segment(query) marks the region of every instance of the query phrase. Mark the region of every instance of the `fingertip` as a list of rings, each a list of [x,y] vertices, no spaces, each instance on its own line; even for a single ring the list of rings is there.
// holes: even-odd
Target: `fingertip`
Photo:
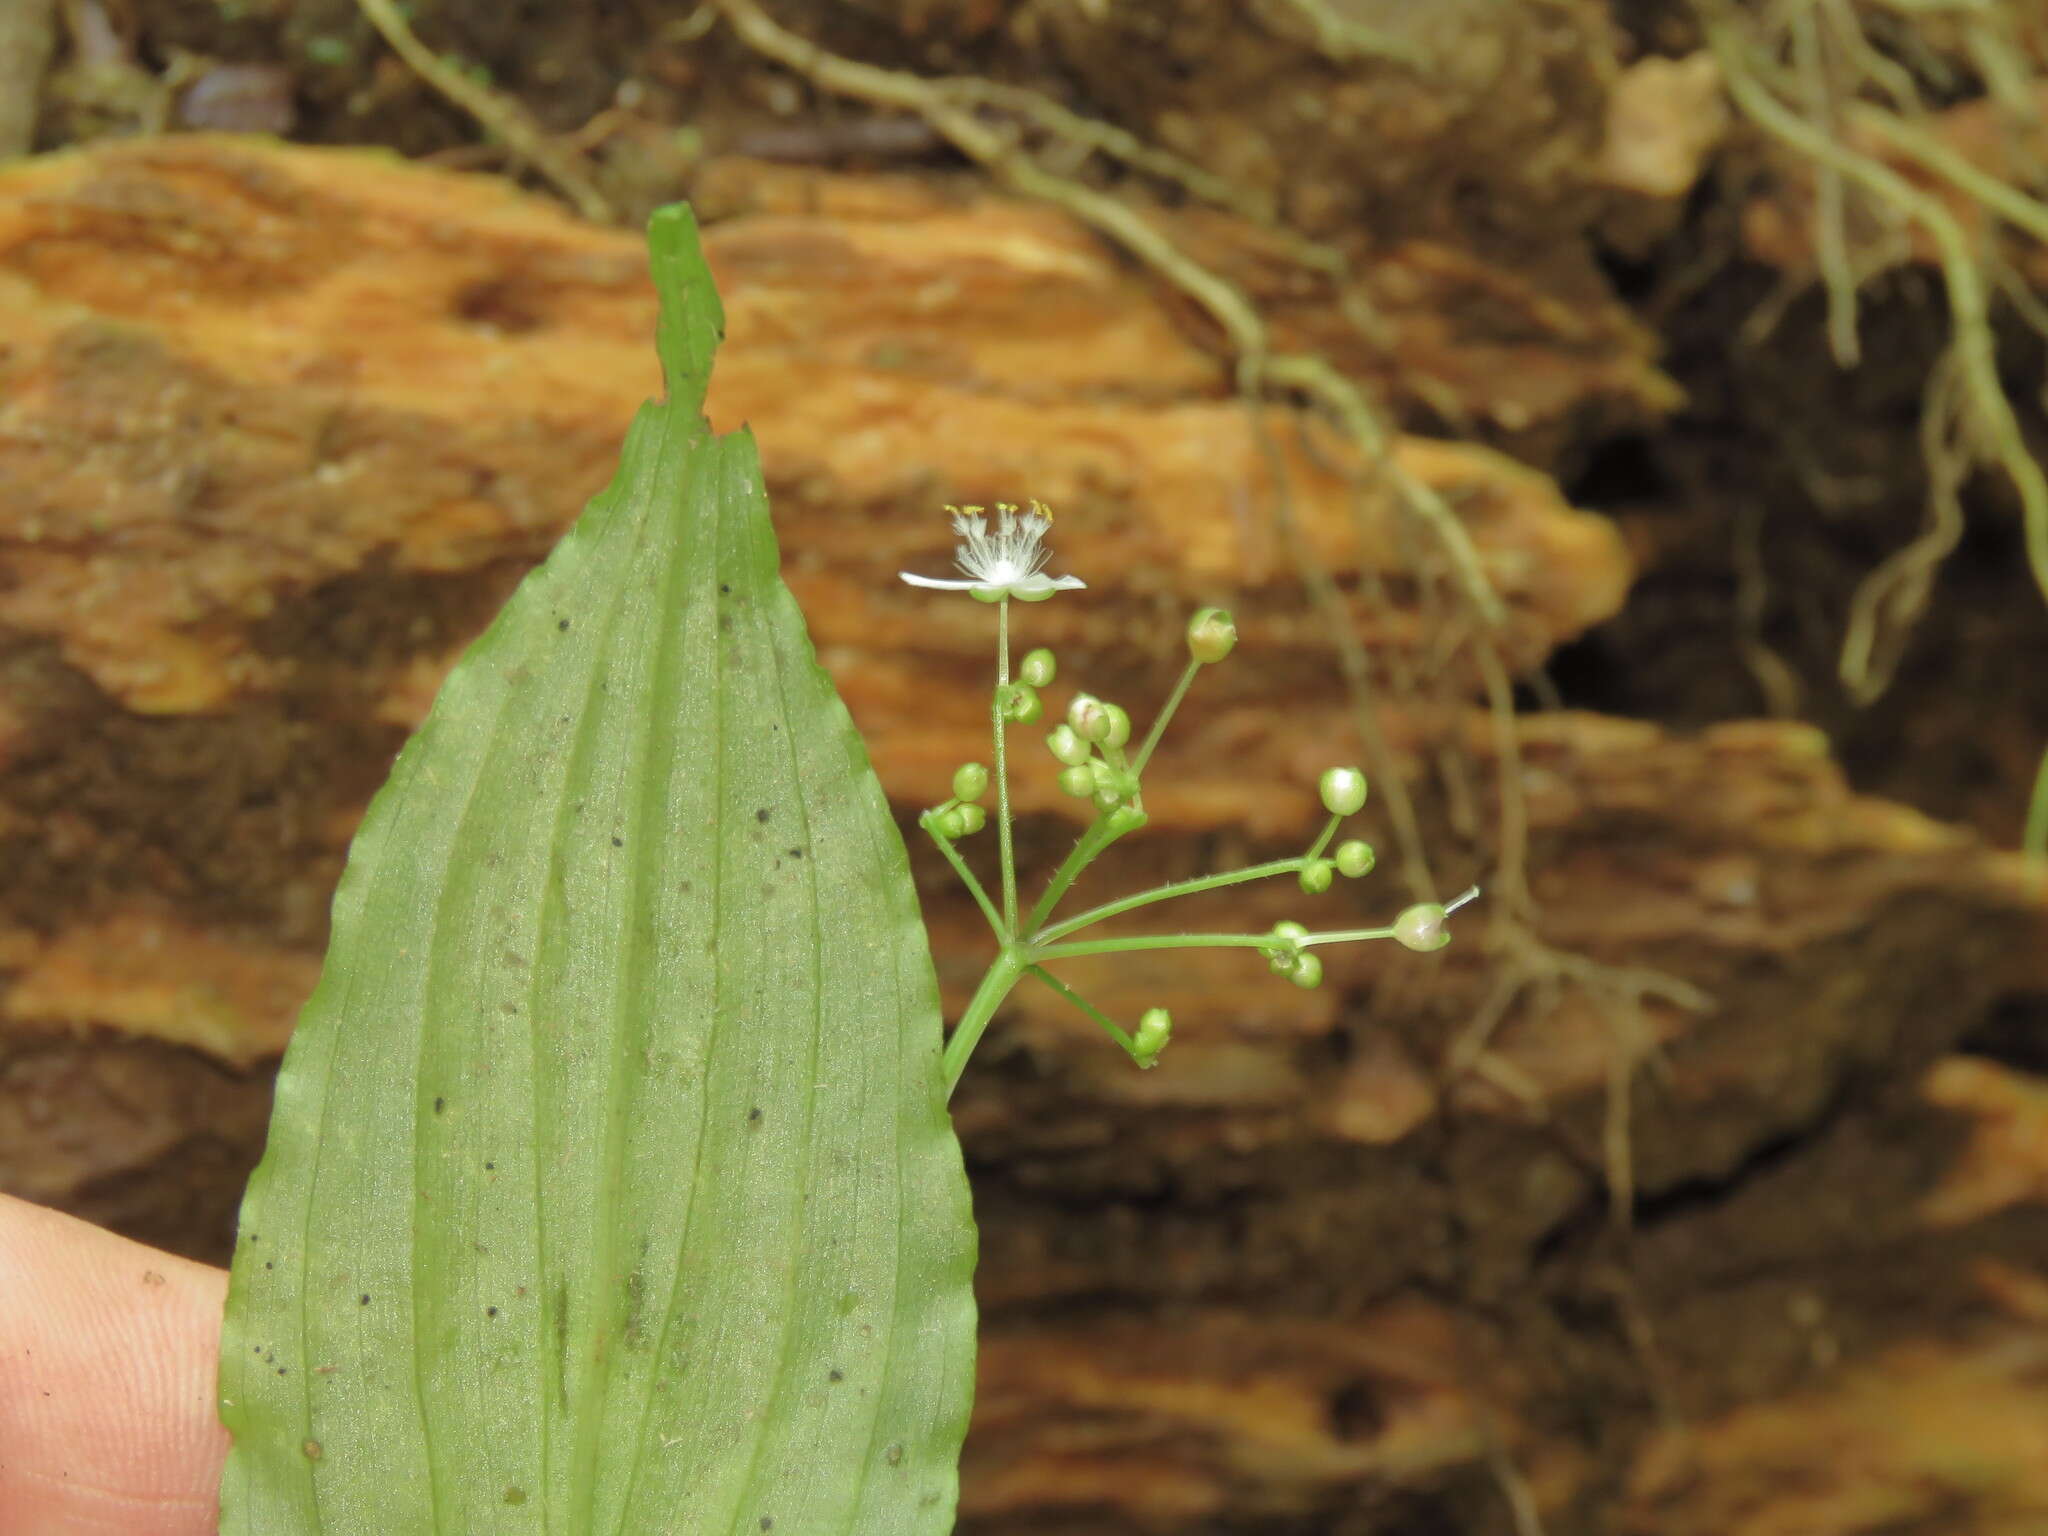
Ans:
[[[166,1536],[205,1536],[215,1530],[219,1476],[229,1442],[216,1407],[217,1359],[226,1273],[135,1243],[71,1217],[0,1194],[0,1479],[0,1506],[7,1531],[156,1532]]]

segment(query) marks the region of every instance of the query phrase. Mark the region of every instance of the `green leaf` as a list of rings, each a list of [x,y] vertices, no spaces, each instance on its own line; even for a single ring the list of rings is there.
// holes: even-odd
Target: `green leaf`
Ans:
[[[901,842],[865,753],[783,583],[752,439],[712,436],[699,411],[722,320],[687,209],[661,211],[650,228],[668,398],[639,412],[615,479],[456,669],[365,818],[336,898],[330,955],[281,1070],[269,1146],[244,1202],[223,1346],[223,1417],[236,1438],[223,1485],[222,1532],[291,1533],[917,1533],[949,1530],[971,1386],[973,1230],[960,1154],[943,1106],[937,990]]]

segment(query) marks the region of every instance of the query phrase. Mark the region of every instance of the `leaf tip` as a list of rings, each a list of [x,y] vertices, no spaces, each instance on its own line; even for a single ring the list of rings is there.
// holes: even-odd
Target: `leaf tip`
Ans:
[[[702,409],[715,352],[724,334],[724,312],[704,256],[698,225],[691,208],[684,202],[659,207],[649,219],[648,234],[651,268],[658,299],[657,348],[663,372],[665,390],[670,403]]]

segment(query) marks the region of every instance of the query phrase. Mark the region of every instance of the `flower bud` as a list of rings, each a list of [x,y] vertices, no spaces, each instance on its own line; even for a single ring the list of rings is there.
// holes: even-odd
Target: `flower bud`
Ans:
[[[1275,924],[1268,934],[1268,943],[1261,947],[1275,972],[1285,974],[1291,971],[1296,960],[1303,952],[1300,945],[1308,936],[1308,930],[1301,923],[1283,920]]]
[[[1331,814],[1341,816],[1353,814],[1362,809],[1367,797],[1367,781],[1362,771],[1355,767],[1334,767],[1325,771],[1320,780],[1319,787],[1322,803]]]
[[[1132,1054],[1140,1068],[1151,1068],[1171,1038],[1172,1021],[1168,1009],[1154,1007],[1148,1010],[1142,1015],[1132,1040]]]
[[[1206,664],[1220,662],[1230,654],[1237,641],[1237,633],[1231,614],[1226,610],[1215,608],[1203,608],[1190,618],[1186,631],[1186,640],[1190,654],[1195,661]]]
[[[980,831],[986,824],[986,812],[982,806],[972,803],[966,803],[954,808],[949,814],[960,819],[962,836],[972,835]]]
[[[1299,882],[1302,890],[1309,895],[1320,894],[1328,890],[1333,882],[1335,863],[1328,859],[1318,859],[1303,867],[1299,874]]]
[[[1335,851],[1335,863],[1338,870],[1348,878],[1358,878],[1372,871],[1376,861],[1375,852],[1369,844],[1361,840],[1348,840],[1338,845]]]
[[[1078,694],[1071,703],[1067,715],[1067,722],[1081,738],[1092,743],[1102,742],[1109,730],[1111,717],[1104,702],[1089,694]]]
[[[966,833],[965,819],[959,806],[930,814],[929,823],[933,830],[949,841],[957,840]]]
[[[1025,683],[1041,688],[1049,685],[1054,679],[1056,672],[1056,660],[1053,652],[1046,648],[1036,648],[1023,656],[1019,669],[1019,676]]]
[[[1393,924],[1393,935],[1398,942],[1413,951],[1428,952],[1442,948],[1450,942],[1450,935],[1445,928],[1446,908],[1434,902],[1412,905],[1400,913]]]
[[[1296,985],[1304,989],[1312,989],[1320,985],[1323,978],[1323,967],[1320,958],[1312,952],[1305,951],[1296,956],[1288,973],[1289,979]]]
[[[1109,719],[1108,727],[1100,742],[1107,748],[1120,748],[1129,741],[1132,727],[1127,712],[1119,706],[1105,702],[1102,706]]]
[[[1012,723],[1029,724],[1039,719],[1044,708],[1036,690],[1027,683],[1014,683],[999,691],[998,697],[1004,718]]]
[[[1127,803],[1122,803],[1110,812],[1107,818],[1107,826],[1114,835],[1122,836],[1141,828],[1150,820],[1146,813]]]
[[[1095,793],[1094,776],[1086,764],[1067,767],[1058,776],[1057,783],[1062,793],[1075,798],[1087,798]]]
[[[954,797],[963,802],[977,802],[986,791],[989,782],[987,769],[978,762],[967,762],[957,768],[952,780],[952,790]]]
[[[1085,765],[1093,753],[1090,744],[1078,736],[1071,725],[1062,722],[1051,731],[1046,738],[1048,748],[1056,759],[1070,767]]]

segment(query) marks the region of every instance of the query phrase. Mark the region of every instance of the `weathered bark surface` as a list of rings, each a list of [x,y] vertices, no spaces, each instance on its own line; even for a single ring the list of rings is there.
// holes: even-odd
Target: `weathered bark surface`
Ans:
[[[1435,958],[1377,945],[1332,959],[1326,987],[1302,994],[1227,953],[1073,971],[1112,1014],[1171,1005],[1177,1038],[1161,1070],[1139,1075],[1047,996],[1020,991],[956,1100],[983,1221],[984,1372],[965,1497],[972,1531],[1510,1531],[1510,1488],[1559,1531],[2036,1530],[2047,1517],[2039,1362],[2048,1346],[2048,1110],[2028,1077],[1951,1053],[2016,988],[2048,989],[2039,924],[2010,864],[1963,833],[1847,791],[1819,735],[1795,725],[1727,725],[1686,737],[1587,713],[1516,719],[1537,935],[1563,962],[1475,910]],[[581,227],[496,185],[361,157],[179,139],[49,159],[0,174],[0,700],[0,1183],[215,1256],[265,1111],[264,1076],[317,965],[328,895],[359,812],[454,656],[603,480],[633,405],[656,384],[638,241]],[[1292,850],[1312,823],[1314,773],[1356,753],[1344,684],[1297,565],[1327,569],[1369,647],[1425,661],[1432,622],[1390,509],[1354,506],[1345,448],[1306,417],[1268,410],[1274,458],[1199,330],[1059,214],[885,179],[817,176],[734,163],[699,188],[731,327],[710,409],[759,433],[788,573],[893,798],[909,815],[984,747],[987,612],[911,591],[893,573],[946,565],[942,502],[1042,497],[1059,509],[1058,554],[1092,589],[1025,615],[1070,680],[1143,708],[1171,682],[1187,607],[1227,601],[1246,636],[1162,754],[1151,827],[1101,876],[1104,888]],[[1618,611],[1632,576],[1622,538],[1538,473],[1483,449],[1405,437],[1401,461],[1455,505],[1510,613],[1501,649],[1518,674]],[[1442,325],[1475,409],[1542,398],[1553,419],[1655,410],[1669,393],[1619,312],[1559,346]],[[1478,707],[1390,703],[1385,724],[1404,765],[1455,749],[1483,785],[1498,739]],[[957,1007],[982,963],[973,908],[924,864],[943,987]],[[1034,870],[1062,852],[1073,818],[1026,750],[1021,850]],[[1304,914],[1291,886],[1184,913],[1241,927]],[[1322,899],[1327,910],[1379,918],[1408,900],[1390,857],[1383,874]],[[1665,972],[1707,995],[1699,1010],[1633,991],[1583,963]],[[1475,865],[1450,816],[1425,804],[1450,887]],[[1415,247],[1368,276],[1434,302]],[[1255,266],[1258,237],[1212,219],[1199,235]],[[1608,1180],[1632,1178],[1632,1236],[1610,1222]],[[1514,284],[1467,255],[1461,281]]]

